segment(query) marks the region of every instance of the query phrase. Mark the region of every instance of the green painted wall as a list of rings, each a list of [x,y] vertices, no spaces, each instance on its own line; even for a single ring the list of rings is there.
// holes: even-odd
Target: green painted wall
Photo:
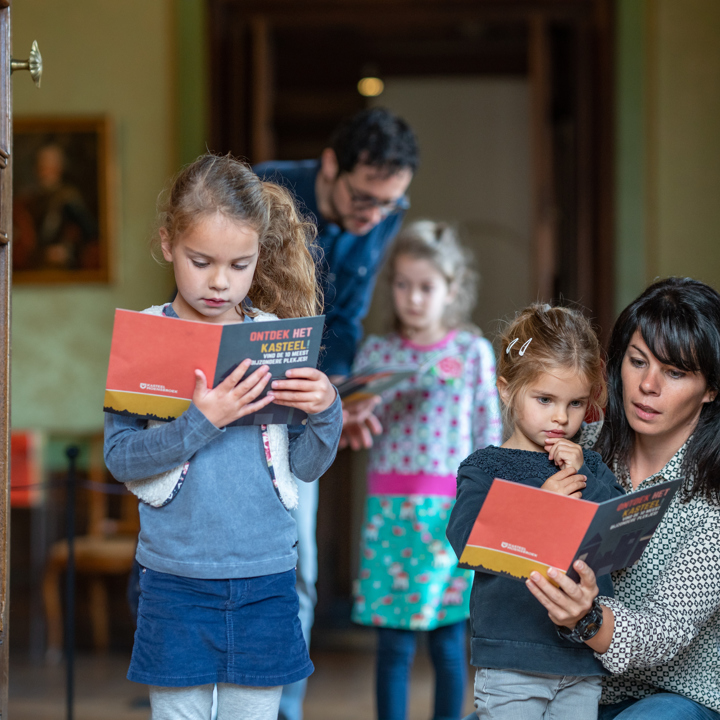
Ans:
[[[173,0],[125,0],[121,3],[91,0],[17,0],[12,11],[14,56],[25,57],[33,39],[37,39],[45,62],[42,89],[36,90],[25,73],[13,76],[15,116],[96,114],[107,113],[115,123],[115,279],[111,285],[16,286],[13,291],[12,374],[12,421],[14,427],[32,427],[58,431],[88,431],[102,426],[102,401],[114,308],[140,309],[164,300],[172,288],[168,273],[151,259],[148,244],[154,222],[156,197],[177,164],[176,145],[174,11]]]
[[[688,274],[720,289],[720,81],[720,2],[715,0],[617,0],[616,229],[616,308],[623,309],[653,278]]]
[[[207,150],[209,146],[208,122],[209,108],[207,26],[206,0],[176,0],[177,75],[178,139],[179,158],[180,164],[188,163]]]
[[[617,5],[616,24],[616,200],[616,250],[615,307],[618,312],[636,297],[646,285],[645,208],[645,93],[644,89],[645,11],[645,0],[620,0]]]
[[[648,27],[653,39],[648,51],[649,65],[650,164],[649,169],[649,270],[651,275],[688,275],[704,281],[720,290],[720,2],[712,0],[651,0]]]

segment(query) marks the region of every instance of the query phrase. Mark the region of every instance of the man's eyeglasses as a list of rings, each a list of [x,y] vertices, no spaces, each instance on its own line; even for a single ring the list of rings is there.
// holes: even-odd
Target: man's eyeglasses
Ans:
[[[354,189],[346,175],[341,175],[344,181],[353,207],[357,210],[367,210],[378,209],[383,217],[396,212],[408,210],[410,207],[410,203],[407,197],[403,196],[396,200],[384,201],[369,195],[361,193]]]

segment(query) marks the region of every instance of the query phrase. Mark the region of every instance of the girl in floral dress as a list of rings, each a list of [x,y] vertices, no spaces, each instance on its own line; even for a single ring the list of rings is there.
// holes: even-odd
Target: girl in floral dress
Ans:
[[[378,720],[405,720],[410,673],[418,630],[428,631],[429,648],[436,674],[434,720],[461,718],[467,667],[465,636],[472,573],[458,569],[456,557],[444,534],[455,499],[458,463],[472,450],[501,442],[501,422],[495,382],[495,358],[491,344],[467,321],[475,300],[475,276],[468,268],[468,255],[449,226],[429,221],[413,223],[399,235],[390,252],[389,263],[396,330],[385,337],[369,336],[356,358],[355,369],[380,364],[419,366],[416,374],[385,393],[375,413],[385,429],[370,451],[367,480],[368,492],[361,544],[360,577],[356,584],[353,621],[378,628],[376,691]]]

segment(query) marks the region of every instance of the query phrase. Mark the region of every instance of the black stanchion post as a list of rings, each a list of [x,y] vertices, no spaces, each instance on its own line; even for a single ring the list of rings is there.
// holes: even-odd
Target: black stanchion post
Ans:
[[[79,448],[73,444],[66,448],[66,455],[68,459],[68,469],[66,511],[66,525],[68,552],[66,580],[65,645],[66,655],[66,720],[73,720],[74,700],[74,666],[75,634],[75,564],[74,547],[75,525],[76,481],[76,463],[79,452]]]

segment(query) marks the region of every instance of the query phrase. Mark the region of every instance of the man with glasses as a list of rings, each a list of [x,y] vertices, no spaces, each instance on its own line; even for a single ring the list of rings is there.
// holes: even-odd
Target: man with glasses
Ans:
[[[318,225],[318,241],[323,253],[320,269],[326,316],[325,350],[319,367],[335,381],[349,374],[362,331],[361,322],[368,311],[376,278],[388,246],[400,228],[404,213],[410,206],[405,194],[418,165],[419,158],[416,136],[405,121],[384,108],[369,108],[354,115],[339,126],[318,160],[262,163],[254,168],[260,176],[283,185],[293,192],[302,213],[314,216]],[[297,588],[300,601],[300,618],[308,645],[313,621],[317,559],[315,524],[317,505],[317,483],[299,483],[300,497],[298,510],[292,512],[298,526]],[[369,405],[355,409],[349,420],[354,431],[347,439],[354,448],[372,445],[371,433],[380,431]],[[306,680],[284,688],[280,709],[280,720],[301,720]]]

